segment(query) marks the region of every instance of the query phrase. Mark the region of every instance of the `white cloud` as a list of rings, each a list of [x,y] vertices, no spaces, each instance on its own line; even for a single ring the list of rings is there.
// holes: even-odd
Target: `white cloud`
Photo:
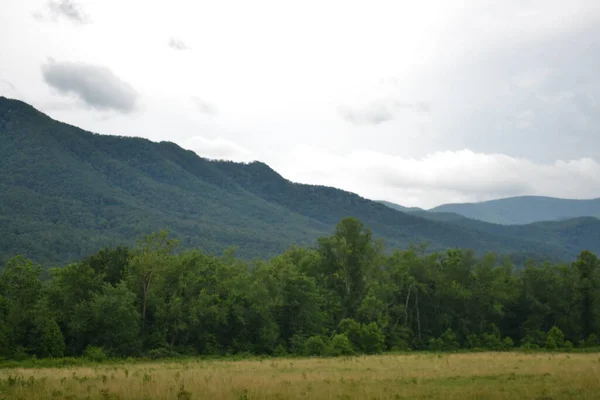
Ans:
[[[175,0],[171,3],[132,1],[37,0],[37,5],[21,0],[2,0],[0,36],[19,40],[0,40],[0,76],[18,88],[20,97],[61,120],[100,133],[142,136],[179,142],[200,133],[205,136],[189,142],[203,156],[240,160],[261,159],[291,178],[336,186],[409,205],[433,205],[442,202],[481,199],[525,192],[570,197],[598,194],[598,182],[577,169],[587,158],[599,161],[600,81],[597,71],[600,60],[600,0],[426,0],[419,2],[384,0],[350,2],[309,0],[293,5],[274,0],[200,2],[189,0]],[[85,11],[95,22],[75,31],[71,23],[37,23],[30,15],[37,8],[50,15],[49,4],[64,5],[56,22],[80,19],[74,10]],[[69,96],[54,96],[40,76],[40,67],[50,57],[74,63],[68,69],[52,67],[51,86]],[[82,100],[104,111],[121,110],[107,119],[98,117],[103,113],[78,106]],[[82,69],[82,65],[105,66],[118,77]],[[193,43],[193,50],[177,52],[167,45],[170,37],[177,48]],[[431,112],[418,111],[419,102],[431,105]],[[577,160],[567,164],[555,163],[556,159]],[[8,93],[9,86],[0,82],[0,90]],[[189,100],[198,93],[201,102]]]
[[[274,163],[275,168],[287,178],[294,181],[334,186],[357,193],[367,198],[389,200],[402,205],[428,207],[451,202],[480,201],[496,198],[528,194],[578,198],[600,197],[600,164],[589,158],[549,163],[538,163],[522,158],[516,158],[501,154],[476,153],[469,150],[435,152],[419,159],[399,157],[377,152],[360,150],[341,154],[309,147],[300,147],[292,154],[287,154]]]
[[[396,98],[383,98],[358,106],[340,106],[339,111],[342,118],[351,123],[358,125],[377,125],[384,122],[393,120],[403,111],[409,110],[426,113],[431,112],[431,106],[425,102],[409,103]]]
[[[91,23],[91,19],[82,9],[81,5],[72,0],[63,0],[57,1],[51,0],[46,4],[48,11],[47,13],[38,11],[33,14],[34,18],[41,21],[46,20],[56,21],[60,18],[64,18],[70,21],[76,25],[83,25]]]
[[[218,107],[213,104],[202,99],[196,96],[191,96],[191,99],[197,109],[203,114],[210,115],[212,116],[218,114]]]
[[[176,50],[187,50],[191,49],[181,40],[176,38],[171,37],[169,40],[168,44],[170,48],[172,48]]]
[[[118,77],[107,67],[84,63],[64,62],[57,62],[51,59],[41,67],[44,81],[63,95],[73,94],[90,107],[100,110],[112,110],[124,113],[131,113],[137,108],[138,94],[132,86]]]
[[[10,81],[0,78],[0,95],[10,98],[16,98],[20,97],[19,92],[15,86]]]

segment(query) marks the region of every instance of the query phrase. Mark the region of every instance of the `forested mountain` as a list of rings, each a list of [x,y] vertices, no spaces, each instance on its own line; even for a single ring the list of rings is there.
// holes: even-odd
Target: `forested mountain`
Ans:
[[[600,228],[595,220],[573,221],[524,227],[517,234],[434,220],[400,212],[357,195],[333,188],[292,183],[263,163],[257,162],[247,164],[207,160],[170,142],[155,143],[145,139],[94,134],[54,120],[25,103],[0,97],[0,257],[4,259],[20,254],[46,265],[80,259],[105,245],[132,244],[136,237],[165,228],[180,240],[183,248],[200,248],[213,253],[235,245],[241,257],[266,257],[279,253],[292,245],[314,245],[317,237],[330,234],[341,219],[350,216],[358,218],[371,228],[375,236],[384,239],[389,248],[405,248],[409,245],[428,242],[432,251],[451,247],[471,248],[480,254],[489,250],[521,258],[533,255],[550,259],[572,259],[583,249],[593,250],[587,239],[597,237]]]
[[[403,212],[411,212],[422,211],[424,210],[418,207],[407,207],[387,201],[381,200],[376,201],[378,202],[396,210]]]
[[[428,211],[435,212],[446,212],[455,213],[469,218],[497,224],[512,225],[527,224],[536,222],[564,220],[569,218],[590,217],[600,218],[600,198],[588,200],[564,199],[539,196],[521,196],[475,203],[446,204],[434,208]]]

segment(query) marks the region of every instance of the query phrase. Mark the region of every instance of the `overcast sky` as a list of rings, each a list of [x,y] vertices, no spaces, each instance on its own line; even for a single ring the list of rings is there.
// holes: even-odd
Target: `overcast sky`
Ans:
[[[114,0],[2,0],[0,19],[0,95],[24,100],[52,117],[97,133],[147,137],[153,140],[169,140],[209,158],[264,161],[291,181],[335,186],[374,199],[382,199],[408,206],[431,207],[442,203],[472,201],[528,194],[575,198],[600,197],[600,0],[484,0],[366,1],[338,0],[168,1]]]

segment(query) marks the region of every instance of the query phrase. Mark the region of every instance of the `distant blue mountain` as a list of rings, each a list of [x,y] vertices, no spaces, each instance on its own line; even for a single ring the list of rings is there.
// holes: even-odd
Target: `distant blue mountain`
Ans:
[[[480,220],[486,222],[508,225],[515,225],[546,221],[555,221],[583,217],[595,217],[600,218],[600,198],[588,200],[566,199],[538,196],[521,196],[475,203],[447,204],[436,207],[427,211],[434,212],[455,213],[468,218]]]

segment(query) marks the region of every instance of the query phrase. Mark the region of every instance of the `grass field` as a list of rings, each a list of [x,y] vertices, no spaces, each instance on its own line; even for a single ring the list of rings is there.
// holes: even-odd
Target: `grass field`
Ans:
[[[469,354],[441,354],[389,355],[341,358],[307,359],[272,359],[237,361],[216,361],[190,360],[178,362],[157,362],[124,364],[100,364],[95,366],[54,368],[16,368],[0,370],[0,400],[35,399],[170,399],[177,400],[200,399],[229,399],[242,400],[265,399],[484,399],[600,399],[600,354],[571,354],[473,353]]]

